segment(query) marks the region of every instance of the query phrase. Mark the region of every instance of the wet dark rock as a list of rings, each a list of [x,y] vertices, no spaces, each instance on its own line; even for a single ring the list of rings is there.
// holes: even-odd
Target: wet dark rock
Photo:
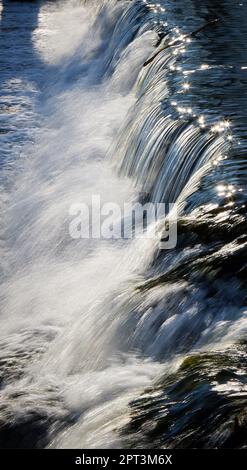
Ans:
[[[140,448],[151,445],[156,448],[244,448],[247,444],[247,368],[246,347],[242,346],[240,350],[234,349],[226,352],[195,354],[187,357],[183,362],[177,372],[160,379],[155,385],[144,392],[143,396],[131,403],[131,420],[124,432],[129,435],[126,441],[135,447]]]

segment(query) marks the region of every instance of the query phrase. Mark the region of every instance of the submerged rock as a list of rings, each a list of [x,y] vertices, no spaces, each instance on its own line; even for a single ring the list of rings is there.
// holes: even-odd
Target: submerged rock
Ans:
[[[186,358],[176,373],[166,376],[158,381],[153,387],[145,391],[143,396],[131,403],[131,421],[123,432],[129,435],[126,443],[138,448],[150,446],[157,448],[243,448],[247,446],[247,375],[246,371],[247,359],[245,355],[246,346],[241,346],[240,350],[229,350],[225,352],[206,353],[194,354]]]

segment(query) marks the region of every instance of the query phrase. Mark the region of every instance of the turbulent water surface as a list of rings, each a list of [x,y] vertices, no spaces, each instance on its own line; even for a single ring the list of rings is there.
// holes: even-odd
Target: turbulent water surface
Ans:
[[[246,307],[247,243],[246,229],[247,121],[247,3],[231,0],[131,0],[80,0],[28,2],[1,0],[0,5],[1,24],[0,37],[0,119],[1,155],[0,159],[1,219],[0,447],[99,448],[204,448],[247,447]],[[71,205],[90,201],[93,194],[100,195],[101,201],[121,204],[146,198],[150,202],[176,202],[178,209],[178,244],[173,250],[160,250],[158,240],[146,239],[120,240],[74,239],[70,238]],[[143,63],[165,45],[169,46],[144,67]],[[161,235],[165,227],[162,219],[158,222]],[[205,25],[201,32],[186,36]]]

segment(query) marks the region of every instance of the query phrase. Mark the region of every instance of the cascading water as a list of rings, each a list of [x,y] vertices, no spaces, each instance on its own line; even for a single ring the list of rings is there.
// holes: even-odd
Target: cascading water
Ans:
[[[246,443],[246,268],[246,77],[245,4],[233,4],[231,0],[197,2],[193,0],[71,1],[53,2],[1,2],[1,65],[4,71],[1,80],[1,118],[2,152],[0,163],[2,229],[1,238],[1,363],[0,447],[108,448],[113,447],[244,447]],[[90,203],[94,194],[100,195],[102,202],[125,203],[144,199],[153,202],[176,202],[178,209],[178,244],[173,250],[160,250],[158,240],[146,239],[121,240],[70,239],[71,205],[79,203]],[[210,25],[195,36],[185,36],[217,17],[220,23]],[[169,45],[144,67],[143,63],[164,45]],[[164,232],[165,223],[162,218],[157,222],[160,238]]]

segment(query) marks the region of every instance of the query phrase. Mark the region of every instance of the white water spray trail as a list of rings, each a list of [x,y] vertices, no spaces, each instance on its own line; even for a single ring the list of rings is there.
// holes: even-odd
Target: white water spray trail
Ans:
[[[73,203],[90,202],[92,194],[100,194],[102,202],[111,201],[121,204],[135,199],[136,191],[128,178],[118,178],[104,158],[130,107],[136,99],[132,90],[140,66],[151,51],[153,32],[143,32],[121,52],[121,61],[116,57],[115,71],[109,78],[104,75],[116,46],[113,30],[124,6],[117,2],[111,1],[92,7],[75,2],[49,4],[40,8],[37,28],[33,35],[33,43],[46,71],[37,111],[41,117],[41,126],[35,134],[35,144],[25,147],[25,157],[12,170],[10,189],[6,188],[6,199],[4,210],[4,227],[1,335],[5,355],[19,357],[16,363],[18,380],[10,379],[2,394],[10,420],[15,420],[16,413],[26,419],[32,413],[42,413],[52,421],[57,421],[71,414],[82,415],[76,425],[69,428],[50,445],[66,447],[90,447],[116,445],[114,428],[127,420],[127,403],[157,375],[159,367],[147,361],[120,355],[119,345],[126,342],[125,325],[127,312],[121,311],[121,299],[133,295],[132,284],[149,260],[147,246],[129,242],[76,241],[69,238],[69,209]],[[122,43],[127,44],[136,26],[133,18],[129,30],[124,32]],[[11,399],[12,390],[17,392],[15,400]],[[121,22],[116,33],[121,34]],[[150,258],[154,248],[150,245]],[[53,396],[55,406],[50,405]]]
[[[242,329],[242,312],[236,312],[213,299],[204,315],[200,315],[200,306],[205,303],[206,291],[203,287],[190,285],[181,269],[204,254],[203,244],[185,245],[158,260],[158,240],[72,240],[69,233],[70,207],[84,202],[90,206],[92,195],[100,195],[101,203],[114,202],[120,205],[137,200],[142,190],[154,202],[178,202],[181,212],[187,198],[198,189],[201,179],[228,149],[225,125],[217,126],[217,132],[206,130],[188,105],[184,109],[169,102],[169,86],[174,79],[169,72],[175,70],[176,56],[169,50],[162,54],[147,68],[143,69],[142,64],[153,52],[153,45],[157,40],[157,21],[152,16],[163,12],[162,6],[139,1],[94,1],[46,2],[38,9],[30,6],[32,12],[38,12],[38,21],[31,38],[26,37],[26,44],[32,44],[33,71],[26,78],[27,91],[33,85],[30,100],[37,124],[30,132],[20,158],[1,171],[4,189],[1,205],[4,229],[1,234],[2,283],[1,290],[1,353],[3,384],[1,393],[5,411],[0,417],[9,431],[24,436],[33,434],[32,446],[69,447],[79,448],[124,446],[119,433],[129,419],[129,403],[152,383],[159,374],[173,371],[193,348],[210,348],[210,342],[223,343],[224,335],[231,344]],[[161,275],[172,274],[167,283]],[[183,85],[177,96],[184,97]],[[27,428],[18,431],[19,423]],[[183,276],[174,277],[175,270]]]

